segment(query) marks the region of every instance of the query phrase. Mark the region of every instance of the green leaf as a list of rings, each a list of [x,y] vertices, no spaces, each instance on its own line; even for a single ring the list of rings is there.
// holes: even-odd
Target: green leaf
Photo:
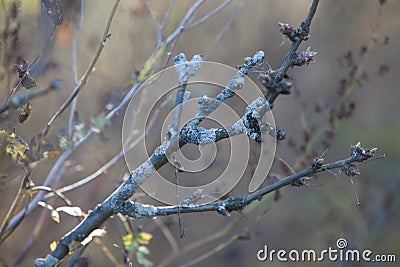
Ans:
[[[149,255],[150,254],[150,250],[145,246],[139,246],[138,248],[138,252],[142,253],[146,255]]]
[[[99,133],[103,131],[105,128],[107,124],[107,121],[103,113],[92,118],[91,123],[91,128],[95,133]]]
[[[138,263],[146,267],[150,267],[153,266],[153,263],[145,257],[146,254],[142,252],[138,249],[136,252],[136,259]]]

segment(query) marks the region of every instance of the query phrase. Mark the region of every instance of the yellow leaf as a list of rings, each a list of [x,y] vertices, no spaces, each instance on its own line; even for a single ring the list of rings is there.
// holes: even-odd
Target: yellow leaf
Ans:
[[[153,236],[150,233],[142,232],[137,235],[137,242],[140,244],[144,245],[148,245],[150,240],[151,240]]]
[[[57,245],[57,243],[58,242],[54,241],[50,244],[50,250],[53,251],[54,251]]]
[[[131,246],[133,241],[134,241],[134,238],[132,234],[127,234],[129,235],[126,235],[122,237],[124,246],[126,247],[130,247]]]

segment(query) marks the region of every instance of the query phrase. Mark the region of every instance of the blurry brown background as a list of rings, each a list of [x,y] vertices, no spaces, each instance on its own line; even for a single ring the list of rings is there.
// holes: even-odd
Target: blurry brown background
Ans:
[[[399,90],[400,2],[391,0],[381,7],[377,0],[339,1],[321,1],[311,27],[310,40],[302,45],[301,50],[310,47],[317,52],[316,61],[309,66],[288,70],[296,82],[296,94],[280,97],[275,104],[274,113],[277,126],[284,128],[291,140],[301,142],[302,113],[309,125],[320,125],[327,115],[315,114],[315,103],[330,104],[337,102],[340,80],[347,75],[348,70],[338,64],[338,59],[351,49],[355,60],[368,74],[368,80],[351,95],[357,106],[351,118],[340,122],[331,147],[325,155],[326,162],[348,157],[350,146],[360,141],[367,147],[378,147],[378,154],[386,153],[388,157],[361,166],[361,175],[354,179],[362,207],[355,206],[355,198],[349,179],[343,175],[336,178],[329,173],[319,174],[317,186],[289,187],[284,189],[283,197],[251,230],[250,238],[239,240],[194,266],[287,266],[285,262],[259,263],[256,258],[256,252],[267,244],[270,249],[325,249],[330,246],[336,249],[336,239],[344,237],[352,248],[369,249],[376,253],[396,254],[399,260],[400,235],[399,228],[400,185],[399,178],[400,143],[398,139],[400,128]],[[139,70],[155,48],[156,34],[154,23],[145,5],[140,1],[121,1],[111,28],[111,36],[88,83],[79,96],[77,108],[82,120],[88,124],[93,116],[102,110],[110,92],[121,91],[131,80],[135,70]],[[266,50],[266,58],[273,68],[278,68],[290,45],[288,39],[281,47],[282,37],[278,30],[278,22],[286,22],[296,27],[305,18],[311,1],[300,0],[280,1],[275,0],[261,1],[247,0],[230,27],[213,50],[209,60],[235,66],[242,63],[244,57],[253,55],[258,50]],[[55,65],[37,78],[38,88],[44,87],[57,78],[64,80],[63,88],[44,97],[33,100],[32,114],[27,121],[15,127],[17,134],[27,140],[41,131],[49,119],[72,91],[71,52],[72,38],[79,15],[79,1],[65,1],[69,7],[52,46],[37,66],[38,70],[51,61]],[[122,111],[105,131],[106,141],[95,135],[70,157],[70,166],[57,187],[72,183],[92,173],[120,150]],[[78,71],[80,77],[93,55],[113,1],[101,1],[87,0],[78,45]],[[31,61],[42,48],[49,33],[46,18],[41,16],[40,1],[22,1],[20,18],[21,26],[18,54]],[[195,54],[206,54],[213,40],[238,4],[235,0],[224,10],[199,27],[181,36],[173,55],[183,52],[189,57]],[[175,216],[170,216],[168,226],[179,245],[183,247],[224,227],[241,213],[225,218],[215,213],[181,215],[186,235],[181,241]],[[77,205],[87,211],[109,195],[118,184],[124,164],[122,160],[105,174],[90,184],[66,194]],[[50,241],[57,240],[78,223],[75,219],[63,214],[59,225],[48,216],[35,244],[20,265],[31,266],[35,258],[48,254]],[[9,264],[25,243],[42,210],[38,209],[27,217],[14,233],[0,248],[0,256]],[[149,247],[151,251],[149,258],[156,264],[170,253],[170,246],[158,228],[146,221],[133,221],[135,226],[141,225],[154,235]],[[21,172],[9,170],[10,178],[5,179],[0,195],[0,218],[4,218],[14,196],[19,180],[13,179]],[[115,256],[120,259],[120,251],[112,247],[113,242],[122,245],[121,236],[125,234],[121,222],[114,218],[106,222],[108,233],[103,240]],[[179,22],[193,1],[178,0],[165,32],[170,33]],[[91,266],[110,266],[110,262],[94,243],[85,251]],[[40,184],[56,159],[50,159],[34,171],[32,178],[36,184]],[[297,155],[285,143],[278,147],[278,155],[290,164],[296,161]],[[367,58],[360,58],[360,48],[368,45],[374,35],[377,41],[376,47]],[[50,138],[55,142],[58,131],[66,127],[67,111],[53,128]],[[161,20],[168,6],[166,2],[149,1]],[[196,19],[207,13],[221,2],[207,1],[196,15]],[[8,89],[0,85],[1,102],[7,97]],[[192,254],[175,261],[173,266],[193,258]],[[4,123],[0,128],[11,130],[15,123]],[[383,65],[390,70],[382,75],[378,72]],[[252,218],[242,220],[240,229]],[[333,266],[347,265],[343,263],[327,263]],[[311,263],[296,263],[296,266],[307,266]],[[57,199],[52,205],[63,205]],[[383,44],[385,37],[389,38],[388,44]],[[142,202],[153,202],[149,199],[143,198]],[[274,170],[281,171],[278,163]],[[4,15],[1,11],[0,26]],[[239,188],[238,193],[246,193]]]

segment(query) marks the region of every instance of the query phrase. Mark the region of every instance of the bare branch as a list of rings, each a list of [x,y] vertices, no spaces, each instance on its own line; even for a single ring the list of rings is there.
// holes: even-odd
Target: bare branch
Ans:
[[[274,80],[276,84],[282,81],[292,63],[293,58],[298,48],[303,41],[308,40],[309,36],[309,32],[312,19],[316,11],[319,1],[320,0],[313,0],[313,1],[306,19],[302,22],[300,26],[296,32],[296,37],[292,40],[296,40],[292,44],[281,66],[276,74],[275,73]],[[277,91],[268,91],[266,97],[267,101],[272,105],[276,98],[281,92]]]
[[[178,213],[178,209],[180,213],[189,213],[211,211],[216,211],[222,214],[226,214],[225,212],[221,213],[221,209],[228,212],[241,210],[246,206],[256,200],[261,200],[263,196],[268,194],[285,186],[290,185],[297,181],[297,180],[310,175],[332,169],[345,168],[353,163],[366,161],[375,154],[376,148],[368,149],[364,149],[358,143],[352,150],[351,156],[345,159],[322,165],[318,169],[313,166],[293,174],[276,182],[273,184],[248,195],[240,197],[234,196],[222,201],[216,201],[211,203],[196,205],[163,206],[159,207],[133,202],[131,201],[123,203],[123,205],[119,206],[117,212],[130,217],[139,219],[146,218],[151,218],[157,216],[164,216]],[[359,152],[354,152],[355,148],[359,148]]]

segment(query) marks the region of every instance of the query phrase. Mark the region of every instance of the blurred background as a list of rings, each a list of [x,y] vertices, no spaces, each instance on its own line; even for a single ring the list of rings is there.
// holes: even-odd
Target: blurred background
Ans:
[[[303,43],[299,51],[310,48],[318,53],[314,62],[307,66],[290,69],[288,73],[295,82],[295,88],[290,96],[280,96],[274,104],[275,124],[286,131],[288,138],[279,143],[275,162],[272,171],[283,177],[290,173],[288,165],[298,171],[310,165],[314,157],[324,153],[326,163],[349,157],[351,146],[360,141],[364,147],[378,147],[377,155],[388,156],[360,166],[361,174],[353,179],[362,206],[358,207],[349,177],[326,172],[319,174],[302,187],[285,187],[278,202],[272,195],[265,200],[227,218],[215,213],[181,215],[185,236],[180,238],[177,216],[147,220],[131,220],[130,224],[135,233],[143,231],[154,235],[147,247],[151,253],[145,257],[158,266],[177,266],[201,258],[192,266],[288,266],[310,266],[310,262],[284,263],[277,261],[260,263],[255,254],[266,245],[271,249],[314,249],[318,251],[331,247],[336,249],[336,239],[345,238],[350,248],[369,249],[378,254],[395,254],[399,261],[400,233],[399,227],[400,187],[399,174],[400,144],[398,140],[400,128],[399,90],[400,46],[400,3],[396,1],[361,0],[353,1],[321,1],[312,23],[309,41]],[[171,56],[184,52],[190,58],[195,54],[209,55],[208,59],[234,67],[243,63],[243,59],[259,50],[266,51],[266,59],[273,69],[278,69],[291,44],[279,31],[278,22],[290,23],[296,29],[308,12],[311,0],[234,1],[204,23],[180,36]],[[134,78],[156,47],[157,33],[154,16],[161,22],[169,5],[168,1],[132,1],[121,1],[110,29],[111,35],[86,85],[79,95],[76,108],[83,126],[89,127],[94,117],[107,111],[107,104],[120,101]],[[1,118],[1,130],[14,131],[29,143],[32,137],[41,132],[49,120],[74,89],[71,58],[74,34],[80,15],[80,1],[64,1],[64,19],[48,49],[30,71],[37,84],[35,90],[46,87],[57,78],[63,81],[63,87],[33,100],[29,118],[20,124],[11,111]],[[40,1],[20,0],[16,18],[8,22],[13,1],[3,0],[0,12],[0,28],[18,29],[16,42],[6,42],[3,34],[0,48],[0,103],[4,102],[18,76],[15,66],[24,58],[30,63],[42,51],[54,27],[43,10]],[[27,216],[0,248],[0,257],[9,266],[18,258],[17,266],[31,266],[35,258],[44,256],[50,252],[49,245],[74,227],[79,220],[61,213],[61,223],[53,222],[47,209],[37,208]],[[64,162],[62,179],[51,187],[57,189],[86,177],[102,166],[121,150],[121,130],[124,113],[123,109],[109,123],[105,130],[86,141]],[[86,0],[77,45],[77,65],[78,77],[82,76],[94,54],[113,2]],[[121,159],[92,182],[65,194],[76,205],[87,211],[105,199],[120,183],[127,173],[125,162]],[[16,195],[23,171],[12,164],[3,164],[0,197],[0,218],[2,222]],[[126,234],[126,228],[117,216],[105,222],[106,235],[100,239],[122,266],[123,253],[111,244],[123,247],[122,236]],[[166,25],[164,38],[175,29],[194,1],[177,0]],[[113,266],[112,262],[99,244],[91,243],[84,254],[91,266]],[[69,113],[68,109],[56,122],[49,135],[49,141],[56,148],[66,130]],[[34,169],[31,179],[37,186],[42,183],[57,159],[53,157],[41,163]],[[241,182],[229,195],[245,195],[251,174],[251,161]],[[200,19],[224,1],[206,1],[195,14],[193,20]],[[159,126],[148,136],[150,148],[160,144]],[[329,266],[368,266],[364,263],[323,262]],[[143,203],[161,204],[141,193],[134,198]],[[35,244],[22,256],[18,256],[32,234]],[[229,27],[214,46],[213,41],[230,19]],[[54,197],[47,202],[55,207],[65,204]],[[165,166],[160,171],[173,176],[173,167]],[[213,240],[200,247],[196,242],[207,237]],[[258,84],[256,72],[249,75]],[[258,154],[257,144],[252,143],[251,148]],[[216,166],[205,177],[220,170]],[[334,126],[329,122],[336,113]],[[271,177],[263,186],[274,182]],[[227,139],[217,146],[229,144]],[[129,257],[135,262],[135,252]]]

